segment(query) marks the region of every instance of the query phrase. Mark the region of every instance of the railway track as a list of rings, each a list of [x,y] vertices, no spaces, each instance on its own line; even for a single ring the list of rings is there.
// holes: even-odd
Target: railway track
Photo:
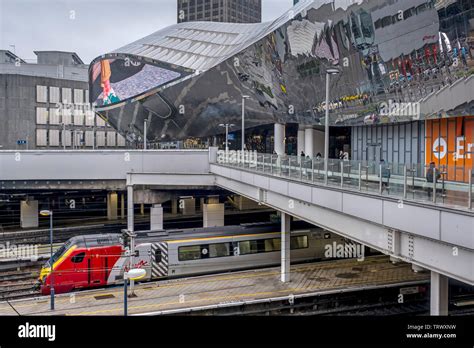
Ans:
[[[16,265],[12,261],[10,269],[0,273],[0,300],[9,300],[25,298],[37,295],[40,293],[35,288],[39,274],[39,269],[40,265],[37,261],[31,265],[22,266]]]

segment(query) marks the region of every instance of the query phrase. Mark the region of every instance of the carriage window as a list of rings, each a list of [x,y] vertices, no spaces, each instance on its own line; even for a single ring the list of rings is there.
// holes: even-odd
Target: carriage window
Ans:
[[[156,249],[158,250],[155,250],[155,262],[158,263],[162,261],[162,253],[160,249]]]
[[[187,246],[179,247],[178,256],[179,261],[183,261],[196,260],[201,258],[201,246],[199,245],[195,245],[191,246]]]
[[[228,243],[222,243],[218,244],[213,244],[209,245],[209,258],[230,256],[230,244]]]
[[[308,237],[305,235],[301,236],[290,237],[290,248],[293,249],[299,249],[308,248]]]
[[[80,263],[84,260],[85,254],[85,252],[81,252],[83,253],[80,253],[72,257],[71,260],[74,263]]]
[[[281,251],[281,239],[277,238],[273,238],[275,239],[269,239],[265,240],[265,252]]]

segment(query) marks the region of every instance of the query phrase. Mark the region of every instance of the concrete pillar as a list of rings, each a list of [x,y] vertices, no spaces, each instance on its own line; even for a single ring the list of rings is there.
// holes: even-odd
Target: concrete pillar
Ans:
[[[121,219],[124,219],[125,217],[125,195],[123,192],[120,194],[121,202],[120,207],[120,211]]]
[[[205,202],[205,198],[200,198],[199,203],[199,210],[202,211],[203,211]]]
[[[284,155],[286,151],[285,150],[285,124],[283,124],[275,123],[274,128],[274,146],[276,154],[280,155]]]
[[[26,201],[21,201],[20,206],[20,222],[21,228],[30,228],[39,226],[39,221],[38,200],[28,200]]]
[[[306,155],[305,144],[305,130],[300,128],[298,131],[297,136],[297,156],[300,156],[302,151],[304,151]]]
[[[153,204],[150,210],[150,229],[153,230],[163,230],[163,208],[161,204]]]
[[[431,282],[430,305],[430,314],[433,316],[444,315],[448,315],[448,277],[445,276],[431,270]]]
[[[281,212],[281,282],[290,282],[290,217],[288,214]]]
[[[219,196],[208,196],[207,199],[207,203],[210,204],[218,204],[220,203],[220,199]]]
[[[140,215],[143,215],[141,216],[145,215],[145,207],[143,203],[141,203],[140,208]]]
[[[204,204],[203,209],[203,227],[211,227],[224,226],[224,204],[216,203],[218,204],[213,203],[209,204]]]
[[[172,199],[171,202],[171,212],[173,215],[177,215],[178,213],[178,200],[176,199]]]
[[[134,190],[132,185],[128,185],[130,186],[127,186],[127,230],[130,231],[134,231],[134,196],[133,192]]]
[[[240,211],[245,210],[263,209],[267,209],[266,208],[265,206],[261,206],[257,203],[259,202],[254,201],[242,196],[236,196],[238,195],[234,196],[234,201],[236,205],[236,206]]]
[[[316,154],[314,152],[314,134],[315,130],[311,128],[306,128],[305,131],[305,146],[304,144],[305,152],[306,156],[308,156],[312,158],[315,157]]]
[[[195,206],[195,199],[191,197],[192,198],[182,198],[183,215],[193,215],[196,213]]]
[[[110,220],[117,220],[118,218],[118,196],[116,192],[112,192],[107,194],[107,219]]]

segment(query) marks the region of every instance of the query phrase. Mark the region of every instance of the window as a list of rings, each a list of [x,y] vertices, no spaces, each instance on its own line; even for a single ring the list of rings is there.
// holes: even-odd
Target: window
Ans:
[[[62,102],[65,104],[72,104],[72,92],[71,88],[62,88]]]
[[[209,256],[210,258],[221,257],[230,256],[230,244],[228,243],[221,243],[219,244],[213,244],[209,245]]]
[[[47,103],[47,86],[45,86],[37,85],[36,88],[37,99],[36,101],[40,103]]]
[[[301,235],[303,236],[299,236],[291,237],[290,242],[290,249],[292,250],[308,248],[308,239],[306,235]]]
[[[48,122],[48,110],[45,108],[40,107],[36,108],[36,123],[39,124],[47,124]]]
[[[179,261],[185,261],[196,260],[201,258],[201,246],[197,245],[193,246],[186,246],[180,247],[178,253],[178,257]]]
[[[47,146],[48,142],[47,134],[47,130],[45,129],[37,129],[36,132],[36,145],[39,146]]]
[[[74,263],[80,263],[84,260],[85,256],[85,252],[81,252],[83,253],[80,253],[72,257],[71,260]]]
[[[156,263],[160,263],[162,260],[162,253],[160,249],[156,249],[158,250],[155,250],[155,261]]]
[[[265,252],[280,251],[281,249],[281,239],[277,238],[273,238],[275,239],[269,239],[265,240]]]
[[[49,100],[50,98],[49,102],[52,103],[59,103],[60,101],[60,96],[59,98],[60,92],[60,91],[59,87],[50,87],[49,90]]]

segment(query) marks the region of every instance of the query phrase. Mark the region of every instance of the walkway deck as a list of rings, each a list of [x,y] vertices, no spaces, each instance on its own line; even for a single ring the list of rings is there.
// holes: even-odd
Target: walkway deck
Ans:
[[[296,298],[316,293],[324,294],[332,292],[355,291],[369,288],[389,286],[404,283],[419,283],[428,281],[430,273],[413,273],[410,263],[392,264],[386,256],[373,256],[359,262],[353,259],[295,265],[291,267],[293,281],[285,284],[280,282],[280,268],[271,268],[190,278],[161,281],[136,285],[135,293],[137,297],[128,299],[128,314],[161,314],[187,312],[191,308],[211,306],[229,306],[262,300],[267,300],[292,295]],[[118,287],[77,293],[73,295],[67,294],[56,296],[56,309],[53,313],[49,309],[49,296],[11,302],[12,306],[22,315],[123,315],[123,287]],[[0,301],[0,315],[17,315],[10,305]]]

